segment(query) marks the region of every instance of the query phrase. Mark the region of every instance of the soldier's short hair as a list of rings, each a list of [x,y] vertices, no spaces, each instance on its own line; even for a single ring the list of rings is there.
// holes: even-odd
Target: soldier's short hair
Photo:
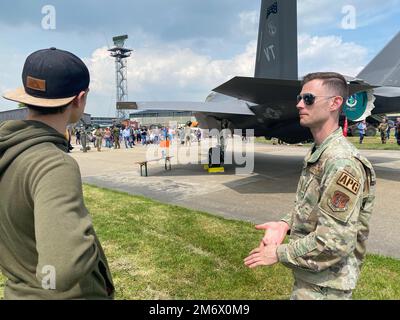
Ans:
[[[346,101],[349,95],[349,87],[347,82],[343,75],[335,72],[319,72],[315,73],[311,73],[307,75],[303,78],[302,84],[303,86],[307,83],[314,80],[323,80],[323,85],[327,87],[332,90],[332,93],[337,95],[343,97],[344,101]]]
[[[67,108],[69,105],[70,104],[66,105],[63,106],[50,108],[48,107],[42,107],[25,104],[24,106],[28,108],[28,109],[32,111],[36,114],[41,115],[45,115],[60,114],[64,113]]]

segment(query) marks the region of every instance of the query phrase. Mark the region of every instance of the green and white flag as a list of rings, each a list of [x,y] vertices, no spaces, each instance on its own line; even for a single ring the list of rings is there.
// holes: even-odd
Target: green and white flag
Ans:
[[[369,91],[359,92],[350,96],[343,107],[343,111],[348,119],[356,122],[364,120],[369,116],[370,116],[372,111],[375,107],[374,103],[376,98],[373,94],[373,90],[367,90]]]

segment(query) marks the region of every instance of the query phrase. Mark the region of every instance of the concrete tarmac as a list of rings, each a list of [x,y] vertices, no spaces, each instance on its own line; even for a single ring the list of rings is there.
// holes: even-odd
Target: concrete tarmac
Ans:
[[[308,147],[290,146],[277,146],[255,143],[254,172],[250,174],[237,175],[233,165],[226,165],[224,173],[210,174],[199,164],[178,164],[173,157],[172,171],[165,171],[163,162],[150,162],[148,166],[149,176],[141,178],[137,162],[145,159],[148,147],[136,146],[132,149],[126,149],[121,145],[121,149],[116,150],[103,148],[99,153],[95,149],[83,154],[76,145],[71,155],[79,162],[83,181],[98,186],[126,192],[135,195],[142,195],[163,202],[203,211],[228,218],[248,221],[256,224],[277,220],[292,208],[303,159],[308,150]],[[400,151],[365,151],[360,152],[371,161],[377,173],[377,189],[375,207],[371,221],[371,230],[367,248],[369,252],[393,257],[400,258]],[[195,144],[190,147],[178,147],[180,151],[196,153]],[[207,157],[203,151],[203,160]]]

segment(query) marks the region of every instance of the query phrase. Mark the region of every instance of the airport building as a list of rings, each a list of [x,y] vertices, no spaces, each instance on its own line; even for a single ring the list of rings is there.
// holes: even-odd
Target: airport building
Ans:
[[[96,125],[103,127],[111,127],[114,123],[118,122],[117,121],[115,117],[92,117],[91,120],[91,124],[94,126],[98,126]]]
[[[21,120],[26,119],[28,112],[27,108],[19,108],[17,109],[9,110],[0,112],[0,123],[4,122],[2,121],[13,120]]]
[[[130,114],[130,119],[133,123],[137,122],[139,126],[144,126],[149,127],[153,125],[161,126],[169,126],[170,122],[175,122],[179,125],[183,125],[189,121],[196,121],[196,120],[192,112],[172,111],[140,111]],[[111,126],[117,122],[120,122],[114,117],[92,117],[90,114],[84,113],[83,120],[86,124],[94,126],[98,125],[103,127],[106,126]],[[7,120],[21,120],[26,119],[28,112],[27,108],[20,108],[1,112],[0,113],[0,123]]]
[[[0,124],[4,121],[11,120],[22,120],[26,119],[28,113],[28,109],[26,108],[20,108],[11,110],[4,111],[0,111]],[[91,122],[91,115],[84,112],[83,117],[83,121],[88,124],[92,123]]]
[[[196,119],[193,112],[187,111],[179,111],[154,110],[150,111],[140,111],[129,114],[130,119],[138,122],[142,126],[148,126],[155,125],[163,127],[164,126],[169,126],[171,122],[175,122],[179,125],[183,125],[190,121],[196,121]]]

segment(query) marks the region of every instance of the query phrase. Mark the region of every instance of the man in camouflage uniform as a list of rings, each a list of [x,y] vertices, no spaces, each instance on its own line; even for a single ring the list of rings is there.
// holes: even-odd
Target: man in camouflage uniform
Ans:
[[[388,125],[387,119],[384,118],[378,127],[378,131],[379,130],[381,134],[381,138],[382,144],[386,144],[387,142],[387,132],[389,128],[389,123]]]
[[[95,140],[96,138],[95,145],[96,147],[98,152],[102,151],[101,150],[102,144],[102,142],[104,134],[103,130],[98,126],[95,131],[94,136],[95,134]]]
[[[86,126],[84,126],[80,129],[81,143],[82,147],[81,152],[82,150],[85,154],[89,149],[90,151],[90,147],[91,146],[87,145],[88,139],[87,129]]]
[[[316,73],[304,77],[302,93],[298,97],[298,108],[301,126],[311,128],[315,143],[305,158],[302,172],[298,186],[294,209],[280,221],[267,223],[256,227],[258,229],[265,229],[266,233],[258,248],[253,250],[245,260],[245,264],[251,268],[263,265],[272,265],[279,262],[292,269],[295,281],[291,299],[324,299],[351,299],[353,290],[355,289],[366,252],[366,242],[369,232],[369,222],[373,206],[376,179],[374,171],[369,161],[360,155],[357,149],[346,140],[338,123],[341,107],[348,94],[348,86],[345,79],[337,73]],[[281,244],[289,230],[290,231],[289,244]]]
[[[120,130],[119,126],[115,125],[114,127],[113,125],[112,132],[114,140],[114,149],[120,149]]]
[[[396,119],[395,128],[395,135],[397,142],[398,145],[400,145],[400,118],[398,118]]]

